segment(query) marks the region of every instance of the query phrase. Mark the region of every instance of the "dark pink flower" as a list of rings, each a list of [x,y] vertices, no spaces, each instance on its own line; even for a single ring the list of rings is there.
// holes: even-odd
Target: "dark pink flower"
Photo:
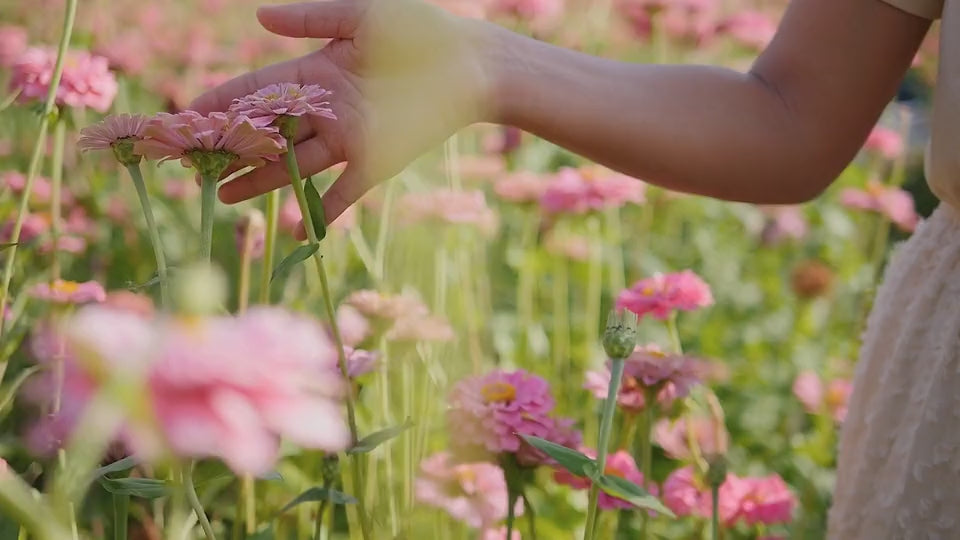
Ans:
[[[691,388],[700,382],[700,367],[698,362],[690,357],[663,353],[656,345],[637,346],[633,354],[625,360],[621,386],[618,396],[618,404],[627,411],[638,412],[646,406],[646,395],[653,395],[661,406],[668,406],[676,400],[687,396]],[[587,372],[584,387],[589,390],[599,399],[605,399],[610,381],[610,368],[609,363],[604,370]]]
[[[655,496],[659,491],[654,483],[646,484],[643,475],[638,468],[635,461],[626,450],[618,450],[607,457],[604,474],[622,478],[646,489]],[[559,483],[573,487],[580,490],[590,489],[591,482],[588,478],[574,475],[565,469],[557,468],[554,472],[554,480]],[[632,509],[634,505],[625,500],[610,495],[601,491],[598,500],[599,508],[608,510],[619,509]],[[581,452],[592,458],[596,458],[596,452],[592,449],[580,448]]]
[[[696,516],[704,518],[710,518],[712,514],[712,499],[710,487],[703,478],[699,477],[693,466],[687,466],[682,468],[674,470],[663,483],[663,500],[665,505],[678,516]],[[718,491],[718,516],[721,523],[728,525],[734,523],[740,510],[742,497],[744,492],[743,481],[732,474],[728,474]]]
[[[455,463],[449,453],[441,452],[426,458],[420,465],[421,473],[415,481],[414,488],[417,500],[427,505],[443,509],[455,519],[477,529],[487,528],[503,520],[507,516],[508,504],[507,487],[503,470],[494,464],[482,462],[466,463]],[[516,515],[522,515],[523,506],[521,501],[517,501]]]
[[[713,298],[709,285],[693,272],[688,269],[678,273],[656,274],[652,277],[641,280],[619,294],[616,304],[618,309],[627,309],[641,317],[649,314],[661,320],[667,319],[675,311],[690,311],[713,305]]]
[[[796,499],[780,476],[775,474],[766,477],[740,479],[739,507],[736,513],[724,521],[730,523],[740,520],[751,526],[759,524],[770,525],[780,523],[789,523],[793,517],[793,510],[796,504]]]
[[[65,61],[60,83],[56,93],[56,101],[57,105],[81,108],[88,107],[104,113],[110,108],[118,88],[117,82],[105,58],[91,55],[85,51],[68,51]],[[53,75],[57,54],[56,50],[45,48],[30,48],[17,58],[12,67],[10,89],[21,92],[18,101],[23,103],[45,100]]]

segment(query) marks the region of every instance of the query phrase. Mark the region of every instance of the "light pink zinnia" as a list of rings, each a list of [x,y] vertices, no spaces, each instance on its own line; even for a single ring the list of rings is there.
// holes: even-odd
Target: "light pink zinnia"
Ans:
[[[371,290],[358,290],[349,295],[346,302],[358,311],[363,316],[373,319],[395,320],[408,316],[425,316],[429,314],[427,306],[418,298],[410,294],[390,295]]]
[[[687,415],[676,420],[662,419],[655,424],[653,430],[653,438],[669,457],[673,459],[682,460],[690,459],[692,455],[690,440],[694,441],[701,455],[706,456],[725,455],[729,445],[729,435],[724,425],[710,416],[700,415]]]
[[[725,522],[731,523],[742,519],[748,525],[753,526],[759,524],[770,525],[780,523],[789,523],[793,517],[793,510],[796,504],[796,500],[793,494],[780,476],[775,474],[766,477],[752,478],[744,478],[740,480],[742,484],[738,511]]]
[[[843,190],[840,195],[840,202],[846,207],[877,212],[887,217],[901,229],[908,232],[913,232],[920,219],[915,208],[913,198],[911,194],[899,188],[886,186],[874,180],[869,180],[865,189],[848,188]]]
[[[810,414],[820,414],[827,411],[837,423],[842,423],[846,417],[847,403],[852,392],[852,384],[846,379],[836,379],[829,382],[825,387],[823,381],[816,373],[808,371],[799,374],[793,383],[793,393]]]
[[[141,140],[147,121],[147,117],[143,115],[118,114],[108,116],[100,122],[81,129],[77,145],[81,151],[110,149],[119,142],[125,140],[132,141]]]
[[[30,295],[35,298],[58,304],[81,304],[95,302],[103,302],[106,297],[106,293],[102,285],[95,281],[79,282],[62,280],[58,279],[48,283],[41,283],[34,286],[30,291]]]
[[[639,204],[645,200],[645,183],[631,177],[596,167],[583,167],[578,169],[564,168],[557,172],[554,178],[546,188],[540,200],[541,205],[545,211],[553,213],[562,213],[581,214],[602,209],[619,207],[629,202]]]
[[[712,514],[712,499],[710,487],[704,480],[698,476],[693,466],[688,466],[674,470],[663,483],[663,503],[678,516],[696,516],[708,519]],[[739,513],[742,496],[744,492],[742,481],[732,474],[728,474],[725,480],[718,490],[718,517],[720,522],[728,525],[733,523]]]
[[[52,184],[50,180],[45,177],[38,176],[34,178],[31,194],[30,202],[45,205],[49,203],[52,195]],[[0,174],[0,182],[14,193],[20,195],[26,187],[26,176],[19,172],[15,171],[8,171]],[[73,203],[73,196],[69,191],[62,188],[61,197],[61,203],[65,206]]]
[[[134,151],[149,159],[169,160],[179,159],[184,166],[197,168],[198,164],[194,158],[194,153],[217,153],[231,157],[233,162],[241,166],[262,166],[265,160],[276,160],[286,147],[276,128],[258,128],[245,117],[232,117],[215,111],[206,117],[194,111],[186,111],[177,114],[159,113],[148,121],[143,131],[143,139],[135,144]]]
[[[656,484],[645,485],[644,477],[638,468],[635,461],[626,450],[618,450],[607,457],[604,474],[622,478],[646,489],[655,496],[658,492]],[[554,472],[554,481],[581,490],[589,489],[591,484],[588,478],[574,475],[565,469],[557,468]],[[617,509],[627,509],[634,508],[634,505],[625,500],[610,495],[604,492],[600,492],[598,500],[599,508],[608,510]],[[592,458],[596,458],[596,453],[593,449],[580,448],[581,452]]]
[[[617,309],[628,309],[641,318],[648,314],[662,320],[667,320],[674,311],[691,311],[712,305],[714,300],[708,284],[690,270],[680,272],[664,274],[657,273],[652,277],[641,280],[619,294],[616,303]]]
[[[548,177],[534,173],[521,171],[508,174],[501,177],[494,184],[494,191],[498,196],[507,201],[520,204],[536,203],[542,198],[549,185],[550,181]]]
[[[64,64],[61,80],[56,93],[56,101],[57,105],[81,108],[90,107],[100,112],[105,112],[110,108],[118,88],[117,82],[105,58],[92,55],[85,51],[68,51]],[[52,79],[57,56],[57,51],[49,48],[30,48],[17,58],[12,67],[10,86],[11,90],[20,92],[18,100],[23,103],[45,100]]]
[[[27,31],[21,27],[9,25],[0,26],[0,67],[10,67],[27,48]]]
[[[891,160],[900,156],[903,152],[905,147],[903,137],[898,131],[882,126],[875,126],[868,136],[863,146],[864,150],[876,153],[885,159]]]
[[[483,192],[478,190],[470,191],[462,191],[447,189],[439,189],[431,192],[407,193],[399,199],[398,206],[401,222],[408,225],[424,223],[429,224],[438,224],[469,225],[477,227],[481,232],[490,235],[496,232],[498,224],[497,213],[487,205]]]
[[[477,529],[487,528],[499,522],[507,516],[508,504],[508,492],[503,470],[494,464],[484,462],[466,463],[455,463],[448,452],[440,452],[425,459],[420,465],[421,473],[415,480],[414,488],[416,497],[419,502],[442,509],[455,519]],[[522,515],[523,506],[521,501],[517,501],[516,511],[518,515]]]
[[[317,85],[303,85],[292,83],[281,83],[269,85],[252,94],[235,99],[228,112],[248,117],[255,126],[262,127],[272,125],[279,117],[298,117],[306,115],[319,116],[334,120],[338,119],[331,109],[328,100],[332,93]]]
[[[490,8],[496,13],[516,17],[535,26],[549,24],[561,16],[564,10],[563,0],[493,0],[490,4]]]
[[[788,239],[799,240],[806,236],[808,229],[808,224],[800,207],[792,205],[786,206],[760,206],[759,208],[766,218],[765,224],[760,234],[762,244],[767,245],[774,245]]]
[[[635,413],[641,411],[646,405],[646,395],[650,393],[656,396],[658,404],[665,407],[688,395],[691,388],[700,382],[699,363],[690,357],[663,353],[656,345],[638,346],[625,362],[621,386],[618,396],[618,404],[627,411]],[[606,399],[610,378],[610,368],[609,363],[604,370],[587,372],[584,387],[589,390],[599,399]]]

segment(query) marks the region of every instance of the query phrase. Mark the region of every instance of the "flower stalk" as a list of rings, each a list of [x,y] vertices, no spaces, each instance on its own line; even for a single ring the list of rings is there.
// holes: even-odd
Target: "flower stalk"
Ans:
[[[260,283],[259,300],[260,304],[266,305],[270,303],[270,281],[273,265],[278,225],[280,205],[279,191],[273,190],[266,194],[266,206],[265,210],[266,220],[266,227],[264,245],[264,250]]]
[[[51,272],[54,280],[59,279],[61,275],[59,251],[59,243],[62,232],[62,196],[63,162],[66,133],[66,121],[61,118],[54,123],[54,141],[51,168],[51,234],[52,238],[51,263]]]
[[[170,306],[168,275],[166,262],[158,227],[155,218],[150,200],[139,164],[140,163],[127,165],[127,169],[134,184],[144,216],[155,257],[161,294],[162,305],[166,308]]]

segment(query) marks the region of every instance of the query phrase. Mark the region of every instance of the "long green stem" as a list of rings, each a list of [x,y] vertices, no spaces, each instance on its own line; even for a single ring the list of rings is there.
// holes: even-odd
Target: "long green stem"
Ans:
[[[346,356],[338,324],[322,256],[318,250],[314,255],[321,286],[325,309],[330,320],[330,327],[337,351],[339,368],[345,380],[349,380]],[[307,238],[310,243],[318,243],[317,235],[314,228],[301,177],[292,139],[287,139],[286,162],[291,183],[300,209]],[[364,501],[364,486],[361,475],[361,470],[363,463],[361,454],[354,454],[350,457],[353,462],[350,467],[356,492],[352,494],[357,499],[356,508],[359,515],[359,521],[363,538],[368,540],[372,538]],[[353,391],[348,389],[346,397],[348,424],[353,442],[359,440]]]
[[[603,243],[594,241],[590,248],[590,256],[588,266],[588,276],[586,306],[586,338],[584,342],[584,354],[583,361],[587,363],[591,362],[592,358],[593,347],[599,342],[598,335],[598,326],[600,319],[600,312],[603,281],[602,272]],[[600,239],[600,226],[596,217],[591,216],[588,221],[588,231],[591,238]]]
[[[186,496],[189,504],[196,515],[207,540],[217,540],[211,524],[203,508],[198,496],[192,477],[195,464],[196,463],[192,462],[182,474],[182,480]]]
[[[201,180],[201,224],[200,255],[202,260],[208,263],[211,261],[214,214],[215,209],[217,185],[218,176],[204,176]]]
[[[520,242],[520,263],[516,296],[517,313],[519,321],[517,342],[515,355],[519,366],[527,358],[528,350],[528,338],[533,322],[533,308],[536,284],[535,278],[536,268],[534,258],[530,252],[536,249],[535,245],[539,216],[531,210],[526,217]]]
[[[128,540],[127,528],[128,520],[129,495],[114,494],[112,497],[114,516],[114,540]]]
[[[241,479],[238,501],[238,516],[234,528],[234,537],[238,539],[241,530],[245,530],[246,534],[251,535],[256,532],[256,507],[255,482],[252,475],[246,474]],[[249,303],[250,276],[252,263],[252,253],[254,245],[253,227],[248,223],[242,241],[241,251],[240,276],[238,287],[238,313],[243,314],[246,310]],[[244,527],[240,526],[240,514],[242,510]]]
[[[718,508],[719,504],[719,485],[715,484],[711,487],[711,499],[712,503],[711,522],[711,540],[718,540],[719,528],[719,512]]]
[[[5,240],[13,244],[7,251],[2,283],[0,287],[0,313],[4,312],[6,306],[18,248],[17,244],[20,240],[23,224],[28,212],[30,198],[34,182],[37,176],[49,126],[54,108],[57,92],[62,75],[65,58],[72,34],[78,4],[78,0],[67,0],[66,11],[58,48],[58,52],[42,113],[37,138],[35,142],[28,169],[28,173],[11,237]],[[3,337],[5,317],[0,317],[0,337]]]
[[[672,352],[674,354],[682,354],[682,345],[677,324],[677,314],[674,310],[670,315],[666,322],[667,328],[671,342]]]
[[[278,190],[272,190],[266,194],[266,206],[265,210],[266,220],[266,225],[264,249],[261,274],[259,297],[259,302],[265,305],[270,303],[270,278],[272,273],[279,217],[280,203],[280,199]]]
[[[598,439],[596,460],[599,475],[604,473],[611,429],[625,362],[624,358],[613,358],[611,362],[611,373],[607,396],[602,409],[600,430]],[[584,534],[584,540],[593,539],[596,527],[598,508],[599,487],[596,483],[592,483],[589,493],[587,522]]]
[[[0,477],[0,510],[5,515],[21,525],[21,530],[26,530],[32,537],[38,540],[65,540],[70,538],[70,532],[64,528],[50,509],[35,498],[29,486],[17,475],[7,472]]]
[[[648,392],[645,405],[642,413],[642,421],[636,436],[640,439],[640,453],[641,471],[644,483],[650,483],[652,464],[651,432],[653,421],[653,415],[655,403],[655,396]],[[646,540],[647,536],[647,526],[650,519],[649,515],[641,514],[640,539]]]
[[[60,238],[62,233],[62,195],[63,161],[66,131],[66,120],[61,118],[56,121],[54,127],[54,142],[51,169],[51,227],[52,247],[51,254],[52,260],[51,271],[53,279],[60,279],[61,273],[59,251]]]
[[[163,307],[169,307],[169,288],[167,267],[162,243],[150,200],[139,164],[126,166],[134,184],[144,216],[155,257]]]

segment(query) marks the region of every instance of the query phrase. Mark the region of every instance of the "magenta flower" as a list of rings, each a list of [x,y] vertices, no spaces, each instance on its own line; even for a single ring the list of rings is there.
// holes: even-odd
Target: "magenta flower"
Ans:
[[[143,132],[143,139],[136,142],[133,151],[149,159],[169,160],[178,158],[184,166],[200,170],[205,165],[201,158],[205,154],[215,154],[227,158],[227,164],[232,163],[242,166],[262,166],[265,160],[276,160],[286,147],[278,132],[271,128],[258,128],[245,117],[232,117],[215,111],[206,117],[191,110],[176,114],[160,113],[148,120]]]
[[[329,99],[331,92],[317,85],[303,85],[292,83],[281,83],[270,85],[242,98],[235,99],[229,109],[230,113],[247,117],[255,126],[262,127],[273,125],[278,118],[285,117],[298,117],[306,115],[319,116],[334,120],[338,119],[330,107]]]
[[[652,277],[641,280],[619,294],[616,304],[618,309],[628,309],[641,318],[648,314],[662,320],[668,319],[674,311],[690,311],[709,306],[714,302],[709,285],[693,272],[689,270],[675,273],[663,274],[657,273]]]
[[[30,296],[39,299],[58,304],[79,304],[104,302],[106,293],[102,285],[95,281],[80,282],[60,280],[59,279],[48,283],[41,283],[34,286],[30,291]]]
[[[508,507],[507,487],[503,471],[498,466],[483,462],[454,464],[451,454],[442,451],[427,458],[420,465],[421,473],[415,481],[414,488],[417,500],[425,504],[443,509],[453,518],[477,529],[487,528],[506,518]],[[521,501],[517,501],[516,515],[522,515],[523,506]]]
[[[656,495],[658,491],[656,484],[645,484],[643,475],[638,468],[634,460],[626,450],[618,450],[608,456],[605,467],[604,474],[619,477],[644,487],[651,493]],[[565,469],[557,468],[554,472],[554,480],[560,484],[567,485],[579,490],[585,490],[590,488],[591,483],[588,478],[574,475]],[[599,508],[608,510],[619,509],[629,509],[635,506],[625,500],[610,495],[601,491],[598,500]],[[592,458],[596,458],[596,453],[593,449],[580,448],[581,452]]]
[[[793,517],[793,510],[796,505],[796,499],[780,476],[775,474],[767,477],[739,479],[741,486],[735,491],[739,491],[739,507],[736,513],[723,521],[730,523],[742,520],[748,525],[753,526],[759,524],[770,525],[780,523],[789,523]]]
[[[695,442],[699,451],[702,456],[713,456],[726,454],[729,444],[729,435],[724,425],[713,418],[708,416],[696,416],[688,415],[674,421],[667,419],[662,419],[655,424],[653,430],[653,438],[670,458],[680,460],[689,460],[693,455],[690,446],[691,438]]]
[[[698,476],[693,466],[688,466],[674,470],[663,483],[663,503],[678,516],[696,516],[708,519],[712,514],[712,503],[710,487],[704,480]],[[738,515],[743,492],[742,480],[729,473],[718,491],[718,517],[720,522],[728,525],[733,523]]]
[[[639,346],[625,361],[621,387],[618,396],[618,404],[627,411],[634,413],[641,411],[646,405],[647,395],[655,396],[658,404],[665,407],[688,395],[691,388],[700,382],[700,367],[698,361],[686,356],[663,353],[656,345]],[[599,399],[605,399],[610,379],[610,363],[601,372],[587,372],[584,387],[589,390]]]
[[[575,428],[575,420],[567,418],[552,418],[552,425],[548,426],[549,432],[542,438],[554,443],[569,448],[578,448],[582,442],[582,433]],[[556,461],[541,451],[522,440],[520,449],[516,454],[516,460],[523,467],[535,467],[541,465],[556,465]]]
[[[881,126],[875,126],[868,136],[864,144],[863,149],[870,152],[873,152],[885,159],[892,160],[903,154],[905,146],[902,135],[898,131]]]
[[[21,27],[9,25],[0,26],[0,67],[10,67],[27,48],[27,31]]]
[[[65,61],[60,83],[56,93],[56,105],[81,108],[90,107],[102,113],[110,108],[118,88],[117,82],[105,58],[91,55],[85,51],[68,51]],[[53,75],[57,54],[55,50],[47,48],[30,48],[18,57],[11,67],[10,90],[21,92],[17,101],[23,103],[45,100]]]
[[[399,218],[402,223],[409,225],[424,223],[430,225],[468,225],[477,227],[481,232],[490,235],[496,232],[498,225],[497,214],[487,205],[483,192],[478,190],[470,191],[460,191],[448,189],[439,189],[431,192],[409,193],[401,197],[398,202]]]
[[[606,208],[617,208],[629,202],[637,204],[645,201],[645,184],[633,178],[596,167],[583,167],[578,169],[562,168],[546,188],[540,200],[540,204],[545,211],[552,213],[560,213],[581,214]]]
[[[841,204],[850,208],[872,211],[880,213],[889,219],[904,231],[910,232],[914,230],[920,219],[915,209],[913,199],[911,194],[899,188],[886,186],[874,180],[870,180],[864,190],[853,188],[844,189],[840,195]]]

